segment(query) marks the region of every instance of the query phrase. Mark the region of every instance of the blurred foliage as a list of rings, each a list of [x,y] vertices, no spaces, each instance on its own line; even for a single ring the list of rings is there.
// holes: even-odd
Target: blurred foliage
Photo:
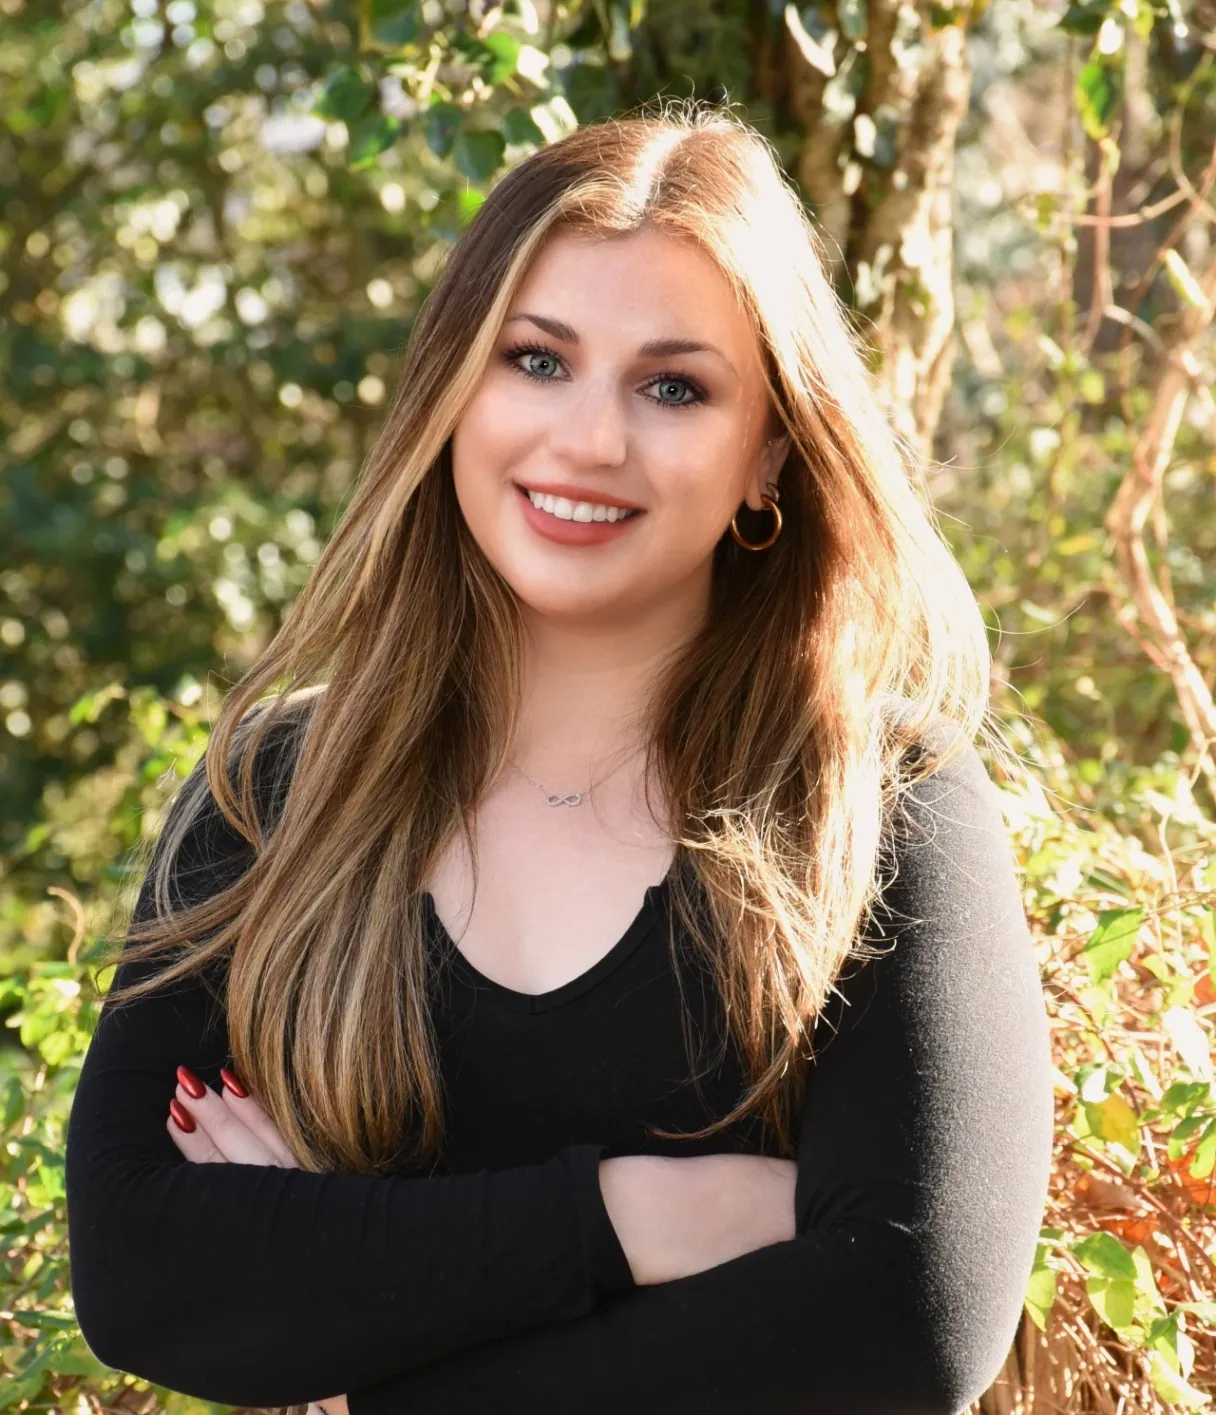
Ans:
[[[216,701],[268,642],[331,530],[378,426],[411,323],[446,254],[501,170],[572,128],[661,94],[734,99],[792,167],[807,136],[790,117],[797,63],[816,65],[863,97],[878,5],[599,0],[553,5],[232,0],[0,0],[0,1017],[0,1222],[7,1258],[0,1289],[0,1409],[219,1411],[99,1365],[72,1319],[63,1199],[63,1128],[98,1001],[86,972],[133,895],[123,864],[203,750]],[[1201,1405],[1216,1382],[1216,1117],[1210,1034],[1216,1007],[1216,800],[1168,675],[1147,655],[1104,521],[1153,410],[1153,379],[1214,255],[1216,13],[1209,0],[1007,0],[1000,5],[904,5],[928,25],[966,25],[975,83],[956,157],[954,217],[957,355],[930,480],[945,532],[989,614],[996,665],[993,695],[1042,790],[1004,795],[1052,1019],[1057,1071],[1058,1151],[1051,1198],[1008,1381],[1029,1390],[1044,1351],[1083,1409],[1152,1411]],[[1211,332],[1199,354],[1147,547],[1204,681],[1216,681],[1216,416]],[[841,162],[886,161],[899,135],[862,112]],[[841,293],[857,310],[878,273],[840,270]],[[897,61],[915,63],[907,25],[886,36]],[[1099,240],[1092,213],[1130,217]],[[773,53],[795,78],[772,83]]]

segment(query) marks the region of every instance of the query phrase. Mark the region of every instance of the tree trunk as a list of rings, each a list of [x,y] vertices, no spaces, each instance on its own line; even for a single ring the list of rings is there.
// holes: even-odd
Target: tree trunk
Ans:
[[[848,289],[878,358],[882,396],[897,428],[921,455],[928,455],[951,375],[954,324],[952,198],[955,143],[968,105],[971,82],[966,29],[960,22],[933,28],[929,0],[872,0],[864,9],[864,32],[843,37],[834,5],[819,11],[828,32],[808,37],[792,5],[785,11],[783,84],[788,115],[806,134],[793,170],[827,238],[837,280]]]

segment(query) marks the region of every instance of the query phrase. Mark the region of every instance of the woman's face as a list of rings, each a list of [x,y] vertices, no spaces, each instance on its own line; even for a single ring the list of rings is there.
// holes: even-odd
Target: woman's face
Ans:
[[[542,250],[512,304],[483,377],[452,436],[454,490],[468,527],[487,557],[532,614],[582,622],[625,622],[679,602],[695,620],[708,604],[713,550],[743,501],[759,511],[788,450],[788,437],[766,446],[774,434],[757,340],[715,263],[691,243],[649,229],[601,240],[559,231]],[[635,507],[635,515],[610,523],[607,507]],[[749,539],[768,534],[767,514]],[[538,496],[562,497],[533,505]]]

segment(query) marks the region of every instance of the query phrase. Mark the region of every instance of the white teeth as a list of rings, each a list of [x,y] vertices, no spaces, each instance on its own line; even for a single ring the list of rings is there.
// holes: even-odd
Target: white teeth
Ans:
[[[529,491],[527,494],[533,505],[560,519],[579,522],[603,521],[614,522],[635,514],[631,510],[582,501],[575,503],[566,498]]]

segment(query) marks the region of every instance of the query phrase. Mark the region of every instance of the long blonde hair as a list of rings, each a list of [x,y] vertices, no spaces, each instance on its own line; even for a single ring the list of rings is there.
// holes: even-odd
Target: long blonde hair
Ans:
[[[562,228],[608,235],[649,227],[695,243],[711,255],[755,323],[773,409],[792,437],[781,479],[784,531],[768,551],[749,553],[725,534],[714,552],[710,614],[656,684],[647,725],[647,774],[660,784],[676,848],[671,916],[710,967],[751,1082],[733,1112],[692,1136],[701,1139],[757,1111],[788,1155],[812,1027],[849,955],[868,956],[863,932],[883,882],[884,842],[905,788],[983,734],[999,747],[988,710],[989,650],[980,607],[936,526],[921,467],[882,414],[860,337],[826,278],[820,240],[766,140],[727,110],[694,104],[589,125],[531,155],[500,178],[453,252],[414,326],[393,405],[340,523],[274,640],[222,703],[205,755],[175,798],[148,872],[158,916],[129,931],[127,959],[181,950],[169,967],[109,998],[113,1002],[227,960],[226,1011],[233,1061],[305,1168],[383,1173],[439,1153],[443,1121],[422,925],[422,884],[442,845],[459,829],[472,849],[469,818],[506,763],[517,715],[522,628],[515,596],[471,538],[454,497],[448,441],[484,370],[513,295],[548,236]],[[212,897],[175,912],[169,886],[183,840],[215,807],[251,846],[249,868]],[[272,816],[256,806],[252,759],[271,732],[288,746]]]

